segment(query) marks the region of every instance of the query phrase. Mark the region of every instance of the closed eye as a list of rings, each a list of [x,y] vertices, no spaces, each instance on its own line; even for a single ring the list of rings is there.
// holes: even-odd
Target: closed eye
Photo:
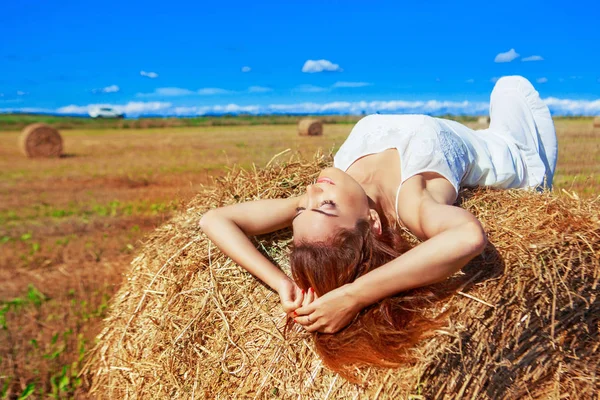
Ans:
[[[320,209],[319,208],[322,207],[325,205],[329,205],[329,206],[334,208],[336,207],[336,203],[334,201],[330,200],[323,200],[320,204],[319,202],[319,206],[320,207],[315,209],[311,209],[311,211],[323,214],[324,215],[331,217],[338,217],[338,215],[328,213]],[[293,218],[292,220],[296,218],[296,217],[300,215],[300,212],[306,209],[305,207],[297,207],[296,210],[296,214]]]

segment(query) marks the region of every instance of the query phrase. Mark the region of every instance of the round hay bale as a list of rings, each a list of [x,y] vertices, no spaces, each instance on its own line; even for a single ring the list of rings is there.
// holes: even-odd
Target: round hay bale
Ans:
[[[594,118],[593,123],[593,127],[596,128],[600,128],[600,116],[598,116]]]
[[[240,201],[298,195],[330,161],[319,157],[312,162],[290,160],[259,171],[234,170],[201,192],[183,211],[157,229],[133,262],[120,290],[113,298],[105,326],[89,359],[87,373],[92,382],[92,395],[102,398],[369,398],[392,399],[406,398],[483,399],[560,398],[592,399],[598,392],[598,366],[600,362],[600,297],[598,291],[600,272],[600,199],[582,200],[574,196],[515,190],[498,191],[484,190],[462,192],[461,206],[477,214],[489,235],[489,246],[457,275],[430,290],[439,293],[452,289],[427,311],[436,314],[449,309],[447,324],[415,349],[417,361],[393,370],[364,367],[356,370],[363,384],[351,383],[326,368],[316,354],[310,335],[296,327],[284,332],[286,318],[281,309],[278,296],[221,253],[198,229],[198,220],[208,209]],[[290,240],[289,230],[257,237],[258,247],[289,273],[287,250]]]
[[[299,121],[298,126],[298,132],[300,136],[321,136],[323,133],[323,128],[322,124],[319,120],[308,118],[304,118]]]
[[[20,137],[20,146],[23,154],[30,158],[37,157],[59,157],[62,155],[63,143],[60,133],[55,129],[43,123],[37,123],[26,126],[23,130]]]

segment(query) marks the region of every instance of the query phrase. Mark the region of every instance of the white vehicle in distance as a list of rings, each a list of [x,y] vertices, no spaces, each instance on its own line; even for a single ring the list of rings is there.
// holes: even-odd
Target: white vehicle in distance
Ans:
[[[108,107],[96,107],[89,110],[88,113],[91,118],[123,118],[126,116],[122,113],[118,113],[115,109]]]

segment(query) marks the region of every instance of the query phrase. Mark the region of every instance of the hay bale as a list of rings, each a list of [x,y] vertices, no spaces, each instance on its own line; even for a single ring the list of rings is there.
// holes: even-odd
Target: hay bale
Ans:
[[[198,195],[184,211],[157,229],[134,261],[118,294],[114,297],[104,329],[88,362],[88,377],[93,380],[92,393],[100,398],[385,398],[472,399],[565,398],[591,399],[598,394],[600,355],[600,297],[597,293],[600,279],[600,198],[590,202],[570,196],[514,190],[506,191],[482,190],[462,193],[462,206],[474,212],[484,224],[491,245],[457,275],[443,284],[459,289],[432,306],[431,313],[450,310],[446,326],[414,350],[419,361],[395,370],[364,368],[358,372],[365,384],[351,384],[324,367],[315,353],[310,335],[297,328],[283,337],[285,318],[276,295],[218,251],[198,229],[198,220],[207,209],[240,201],[296,195],[331,161],[318,157],[313,163],[292,162],[250,172],[235,170]],[[280,232],[257,238],[258,247],[289,273],[286,253],[291,232]]]
[[[298,132],[300,136],[321,136],[323,133],[323,128],[322,124],[319,120],[308,118],[303,118],[298,123]]]
[[[488,116],[479,116],[477,122],[481,125],[489,125],[490,121],[490,117]]]
[[[593,123],[593,127],[596,128],[600,128],[600,116],[598,116],[594,118]]]
[[[20,146],[23,154],[30,158],[37,157],[59,157],[62,155],[63,143],[60,133],[55,129],[43,123],[37,123],[26,126],[23,130],[20,137]]]

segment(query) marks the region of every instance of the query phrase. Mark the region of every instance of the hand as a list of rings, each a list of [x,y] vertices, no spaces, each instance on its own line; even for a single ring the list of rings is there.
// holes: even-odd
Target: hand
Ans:
[[[279,295],[282,306],[286,314],[290,315],[294,311],[301,306],[304,299],[304,291],[299,288],[293,281],[286,277],[281,281],[280,285],[276,288]]]
[[[314,301],[305,301],[301,308],[296,309],[294,316],[296,322],[304,326],[307,331],[312,332],[334,333],[340,330],[349,324],[361,309],[361,307],[358,302],[350,293],[348,289],[349,285],[345,285],[327,293],[321,297],[314,295]],[[310,288],[307,297],[311,297],[312,288]]]

